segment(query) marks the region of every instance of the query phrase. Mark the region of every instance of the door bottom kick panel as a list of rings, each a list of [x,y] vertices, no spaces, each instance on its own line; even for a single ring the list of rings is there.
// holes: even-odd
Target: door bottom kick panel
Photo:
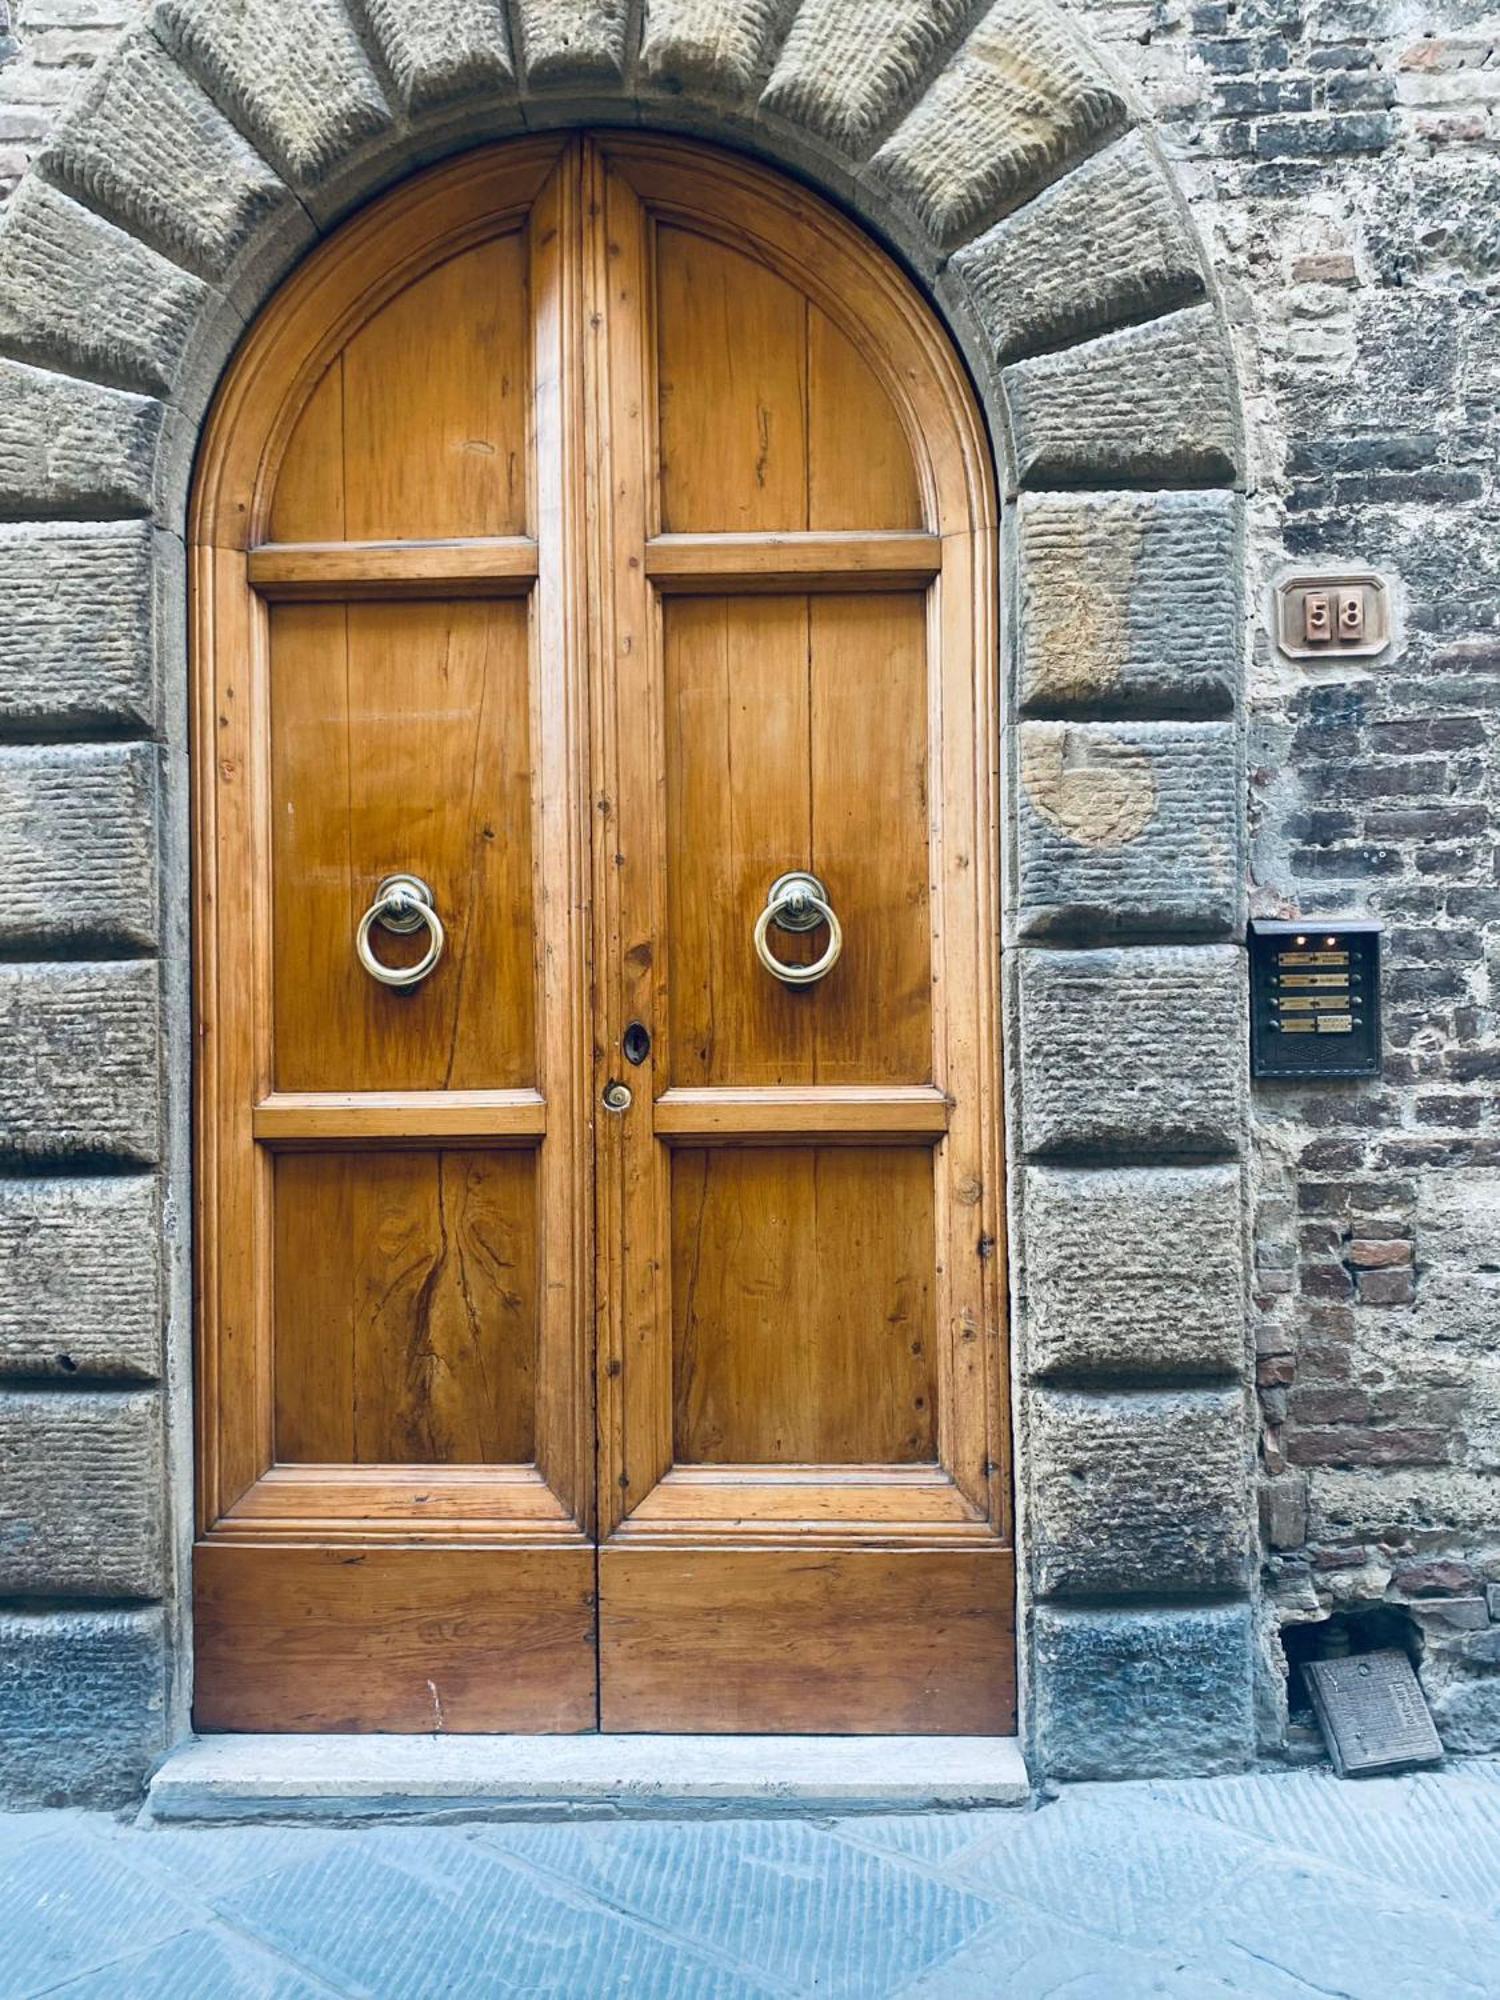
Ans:
[[[194,1551],[195,1657],[194,1723],[199,1730],[318,1733],[354,1730],[408,1734],[583,1731],[596,1729],[595,1560],[591,1545],[519,1549],[456,1546],[334,1547],[243,1544],[209,1539]]]
[[[671,1548],[607,1544],[600,1551],[601,1726],[604,1730],[750,1734],[1007,1735],[1015,1728],[1014,1551],[993,1542],[984,1548],[791,1549]]]

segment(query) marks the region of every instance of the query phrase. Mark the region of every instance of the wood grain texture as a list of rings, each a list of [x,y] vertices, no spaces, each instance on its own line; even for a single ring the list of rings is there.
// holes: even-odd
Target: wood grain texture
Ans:
[[[533,1458],[537,1320],[535,1166],[530,1153],[445,1151],[284,1155],[275,1168],[276,1457],[281,1464],[524,1464]]]
[[[249,1546],[211,1539],[194,1549],[195,1721],[199,1729],[284,1733],[362,1730],[400,1733],[577,1732],[595,1728],[594,1556],[586,1545],[524,1549]]]
[[[252,1116],[255,1140],[282,1150],[345,1146],[352,1143],[365,1147],[399,1145],[422,1139],[522,1144],[543,1137],[547,1128],[547,1103],[539,1091],[523,1089],[511,1091],[430,1091],[274,1093],[256,1105]]]
[[[601,1715],[605,1730],[701,1733],[1004,1734],[1014,1730],[1013,1559],[1008,1549],[995,1545],[950,1553],[936,1548],[847,1551],[604,1548],[600,1557],[600,1632],[604,1662]]]
[[[879,1136],[889,1142],[932,1143],[946,1131],[951,1108],[943,1094],[931,1086],[818,1085],[808,1086],[670,1088],[657,1098],[653,1114],[655,1135],[681,1143],[773,1143],[796,1139],[855,1141]]]
[[[270,615],[276,1084],[280,1091],[523,1087],[536,1083],[531,771],[526,612],[519,604],[277,605]],[[420,988],[385,988],[370,978],[353,954],[354,933],[383,876],[411,872],[428,882],[448,937],[443,960]],[[409,965],[427,948],[426,932],[400,937],[377,927],[371,942],[383,963]]]
[[[674,1454],[676,1464],[902,1464],[934,1459],[934,1374],[932,1168],[927,1154],[906,1149],[808,1147],[796,1149],[676,1150],[672,1162]]]
[[[526,595],[537,574],[537,547],[529,537],[515,537],[415,543],[308,542],[264,544],[248,552],[248,573],[251,586],[273,602],[306,602],[435,597],[450,598]]]

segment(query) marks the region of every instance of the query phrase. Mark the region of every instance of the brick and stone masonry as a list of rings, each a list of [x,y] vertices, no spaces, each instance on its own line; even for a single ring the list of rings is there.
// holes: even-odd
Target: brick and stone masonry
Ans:
[[[980,383],[1017,496],[1007,528],[1010,1068],[1030,1746],[1056,1776],[1228,1767],[1261,1750],[1288,1745],[1283,1648],[1332,1615],[1387,1615],[1411,1642],[1450,1747],[1500,1746],[1500,1031],[1500,858],[1494,840],[1500,545],[1493,523],[1500,398],[1500,24],[1459,0],[1412,13],[1390,0],[1080,0],[1062,9],[964,1],[370,0],[352,27],[331,0],[250,10],[213,0],[136,0],[0,1],[0,194],[19,188],[0,239],[0,850],[26,890],[0,910],[0,1006],[20,1058],[0,1081],[0,1230],[15,1271],[0,1321],[0,1779],[17,1796],[123,1795],[182,1725],[181,1462],[186,1432],[181,997],[185,879],[169,833],[181,788],[181,482],[192,426],[238,323],[317,228],[392,174],[424,117],[485,137],[537,116],[636,114],[761,145],[870,217],[934,286]],[[1387,1068],[1380,1084],[1255,1087],[1246,1160],[1242,921],[1252,914],[1374,914],[1385,921]],[[1278,573],[1301,564],[1377,564],[1396,587],[1398,644],[1374,664],[1294,666],[1267,639],[1267,594]],[[1246,1242],[1260,1423],[1247,1425]],[[1244,1503],[1251,1436],[1258,1438],[1261,1539]],[[74,1505],[49,1470],[76,1466]]]

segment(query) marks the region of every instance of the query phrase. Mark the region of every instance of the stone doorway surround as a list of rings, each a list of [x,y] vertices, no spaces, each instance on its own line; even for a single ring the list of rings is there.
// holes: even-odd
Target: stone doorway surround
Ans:
[[[1232,1770],[1253,1756],[1257,1660],[1245,1302],[1240,429],[1228,334],[1181,200],[1127,94],[1047,0],[231,0],[157,0],[93,73],[0,225],[0,1181],[0,1789],[12,1801],[127,1798],[188,1726],[192,1658],[185,1583],[192,1526],[187,696],[183,513],[200,419],[247,321],[304,251],[360,202],[423,162],[514,132],[590,121],[691,132],[789,167],[866,222],[928,286],[979,385],[1001,470],[1009,1158],[1024,1740],[1034,1770],[1060,1779]]]

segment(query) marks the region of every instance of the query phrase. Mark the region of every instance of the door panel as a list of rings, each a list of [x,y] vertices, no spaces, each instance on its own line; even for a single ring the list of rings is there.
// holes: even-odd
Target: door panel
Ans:
[[[275,604],[269,616],[273,840],[275,1085],[281,1091],[512,1088],[536,1083],[533,873],[527,617],[524,603]],[[380,986],[368,976],[348,946],[383,877],[414,868],[431,888],[446,931],[445,961],[419,994]],[[416,963],[428,943],[422,933],[381,933],[376,955],[396,968]]]
[[[928,867],[926,604],[919,595],[671,597],[663,604],[671,1081],[680,1085],[925,1082],[932,1076],[931,973]],[[808,868],[825,883],[845,928],[844,954],[815,992],[782,985],[745,949],[773,881],[791,867]],[[810,964],[825,947],[823,934],[778,933],[775,952],[790,964]]]
[[[973,401],[925,307],[879,254],[801,189],[699,147],[620,135],[524,140],[435,169],[356,219],[306,262],[250,337],[223,387],[205,442],[194,511],[197,690],[199,1301],[198,1726],[243,1729],[999,1730],[1015,1718],[1000,1242],[992,487]],[[796,870],[822,883],[812,930],[762,919],[773,881]],[[401,874],[425,883],[437,920],[375,900]],[[797,981],[829,948],[837,917],[843,950],[818,981]]]
[[[274,1200],[275,1454],[280,1464],[421,1465],[530,1463],[534,1458],[537,1324],[535,1166],[530,1152],[451,1150],[282,1154],[276,1159]]]

